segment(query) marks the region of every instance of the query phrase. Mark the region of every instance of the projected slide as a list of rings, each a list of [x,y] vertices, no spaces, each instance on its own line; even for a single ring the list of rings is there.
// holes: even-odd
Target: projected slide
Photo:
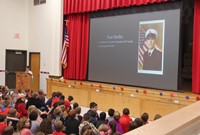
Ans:
[[[164,52],[164,36],[165,20],[154,20],[152,21],[143,21],[139,23],[139,34],[138,53],[138,73],[154,74],[158,74],[162,75],[163,73]]]
[[[135,12],[128,14],[129,10],[123,9],[125,13],[124,15],[121,10],[119,15],[113,11],[114,16],[110,15],[106,12],[105,16],[95,17],[100,15],[96,13],[91,17],[90,22],[89,56],[88,73],[88,80],[93,81],[126,85],[161,89],[172,90],[178,90],[179,82],[178,84],[179,74],[179,59],[180,17],[180,8],[159,11],[155,11],[155,6],[152,11],[141,13]],[[147,11],[147,6],[141,9],[137,8],[138,11]]]

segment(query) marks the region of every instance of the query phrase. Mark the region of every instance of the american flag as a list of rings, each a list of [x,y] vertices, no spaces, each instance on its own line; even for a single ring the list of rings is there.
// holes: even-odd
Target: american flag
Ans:
[[[138,63],[139,69],[141,69],[142,71],[143,67],[143,56],[144,54],[147,50],[147,45],[145,43],[145,32],[141,26],[140,27],[140,31],[139,40],[138,55]]]
[[[67,26],[64,30],[64,41],[62,49],[61,59],[61,63],[64,69],[65,68],[67,67],[67,50],[69,46],[69,39]]]

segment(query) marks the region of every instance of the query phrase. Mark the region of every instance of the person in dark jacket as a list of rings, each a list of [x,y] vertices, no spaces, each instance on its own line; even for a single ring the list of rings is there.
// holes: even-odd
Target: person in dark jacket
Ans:
[[[96,112],[96,119],[99,120],[99,117],[97,111],[98,107],[97,103],[93,102],[90,103],[90,109],[86,112],[91,116],[92,111]]]
[[[100,119],[96,124],[96,128],[100,128],[98,127],[102,124],[107,124],[108,122],[106,119],[106,113],[105,112],[101,112],[100,115]]]
[[[46,106],[43,102],[40,101],[39,97],[39,93],[38,92],[34,92],[32,95],[32,98],[31,96],[26,104],[26,108],[27,110],[29,106],[33,105],[37,106],[35,107],[39,109],[42,111],[46,111],[44,110],[48,111],[47,107]]]
[[[70,117],[65,123],[66,129],[66,133],[67,135],[74,134],[78,135],[79,133],[79,128],[78,128],[81,122],[79,120],[75,119],[76,117],[76,110],[74,109],[72,110],[70,110],[69,113],[69,117]]]

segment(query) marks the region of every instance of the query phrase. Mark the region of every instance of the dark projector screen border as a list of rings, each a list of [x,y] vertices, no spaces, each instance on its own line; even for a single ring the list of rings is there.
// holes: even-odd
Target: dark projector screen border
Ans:
[[[135,12],[128,12],[132,9],[127,9],[120,10],[120,15],[111,15],[106,12],[98,13],[96,18],[94,14],[90,21],[90,31],[89,54],[88,77],[88,81],[95,81],[99,82],[119,84],[143,87],[177,91],[180,85],[179,80],[179,53],[180,47],[179,43],[180,37],[180,20],[181,6],[175,6],[173,9],[157,10],[150,8],[148,12],[148,6],[143,7],[132,10]],[[154,6],[159,8],[160,4]]]

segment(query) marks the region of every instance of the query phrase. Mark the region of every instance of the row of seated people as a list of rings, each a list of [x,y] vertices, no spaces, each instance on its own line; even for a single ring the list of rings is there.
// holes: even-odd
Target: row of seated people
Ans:
[[[67,101],[64,97],[61,92],[56,92],[52,93],[52,97],[45,103],[44,96],[42,96],[37,92],[32,93],[32,97],[25,96],[24,92],[19,91],[18,95],[16,97],[17,98],[16,103],[10,104],[10,102],[14,97],[13,95],[7,95],[1,98],[2,103],[0,111],[0,134],[6,135],[13,134],[29,135],[33,134],[42,135],[50,134],[57,135],[65,135],[63,134],[72,135],[99,135],[97,134],[103,135],[122,134],[141,126],[148,123],[148,114],[144,113],[140,118],[136,118],[133,122],[129,115],[129,109],[124,107],[123,111],[123,115],[121,117],[119,112],[111,108],[108,111],[109,117],[106,117],[106,113],[102,112],[98,115],[97,111],[98,107],[95,102],[90,102],[90,108],[87,113],[84,114],[82,118],[81,114],[81,107],[79,107],[78,103],[73,103],[73,97],[69,96]],[[25,103],[25,97],[29,100]],[[10,96],[10,98],[7,97]]]

